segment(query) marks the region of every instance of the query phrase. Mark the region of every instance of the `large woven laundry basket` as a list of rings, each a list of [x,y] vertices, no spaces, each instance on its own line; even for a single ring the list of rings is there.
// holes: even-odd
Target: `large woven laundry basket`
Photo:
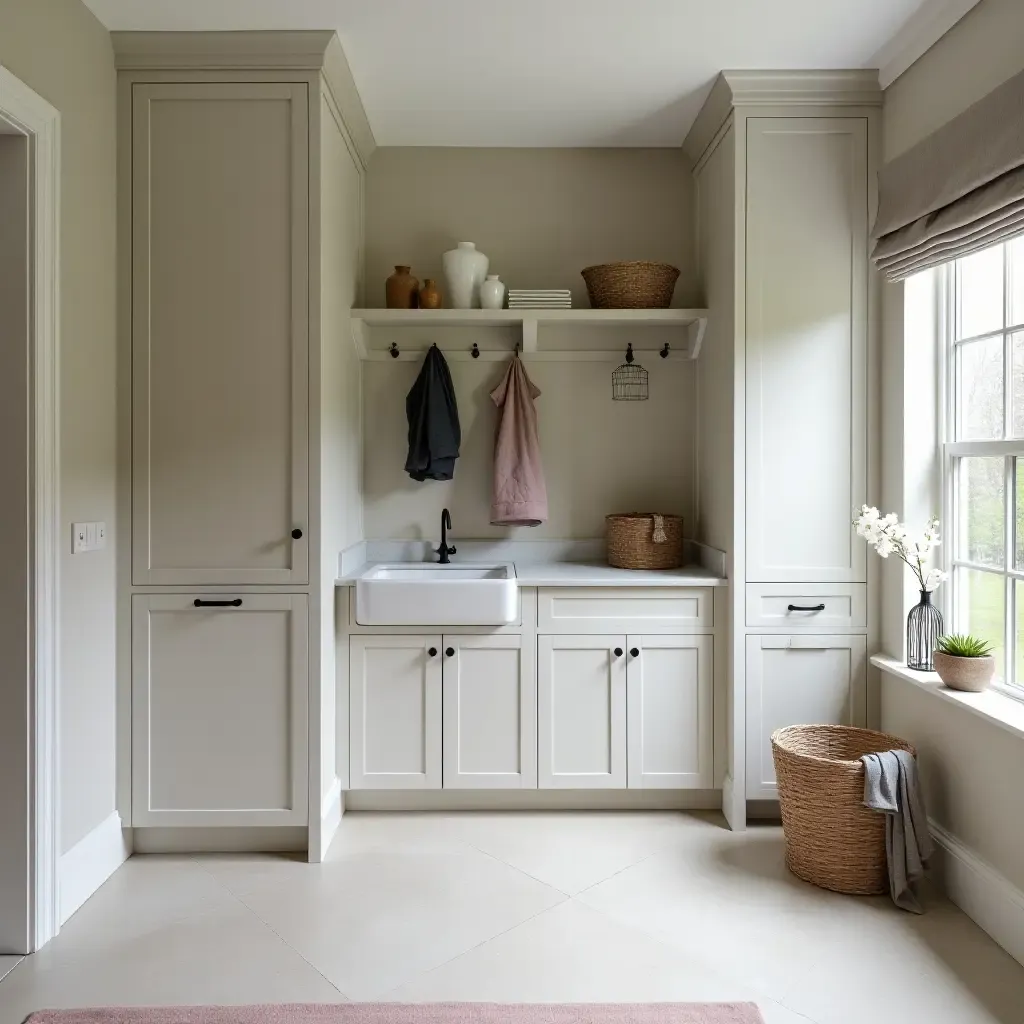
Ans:
[[[864,770],[859,758],[864,754],[902,748],[917,756],[913,746],[899,737],[879,731],[837,725],[799,725],[776,730],[771,738],[785,842],[787,867],[798,877],[821,887],[842,893],[864,895],[888,892],[885,840],[885,815],[863,806]]]

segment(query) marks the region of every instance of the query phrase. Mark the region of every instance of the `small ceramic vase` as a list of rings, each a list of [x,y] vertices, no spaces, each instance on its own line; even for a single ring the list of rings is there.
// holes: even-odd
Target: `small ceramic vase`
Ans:
[[[480,308],[480,300],[479,289],[486,276],[489,264],[488,257],[476,249],[475,242],[459,242],[457,248],[444,253],[442,261],[448,296],[452,308],[459,309]]]
[[[440,309],[442,305],[442,293],[437,287],[434,279],[426,278],[419,292],[419,306],[423,309]]]
[[[403,309],[416,308],[418,304],[419,281],[411,275],[409,266],[395,265],[395,272],[386,280],[386,304],[387,308]]]
[[[507,287],[500,281],[499,275],[489,274],[479,288],[480,300],[481,307],[485,309],[503,309]]]

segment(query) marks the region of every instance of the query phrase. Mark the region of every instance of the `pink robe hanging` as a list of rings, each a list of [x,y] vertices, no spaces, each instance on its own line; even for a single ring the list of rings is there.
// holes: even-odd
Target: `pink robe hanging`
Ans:
[[[493,495],[490,521],[496,525],[519,526],[537,526],[548,518],[548,502],[541,459],[537,415],[533,400],[542,393],[528,378],[523,363],[517,355],[511,362],[501,383],[490,395],[499,410],[499,420],[495,445]]]

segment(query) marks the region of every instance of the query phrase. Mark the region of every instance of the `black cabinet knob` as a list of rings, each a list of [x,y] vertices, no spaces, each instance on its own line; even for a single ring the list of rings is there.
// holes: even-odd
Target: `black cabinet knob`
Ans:
[[[640,653],[639,649],[635,647],[630,649],[630,655],[634,658],[638,657]]]
[[[291,531],[291,535],[293,539],[297,540],[302,538],[303,532],[300,528],[296,528]]]
[[[437,651],[436,647],[432,647],[428,649],[428,656],[432,658],[437,655]]]
[[[620,647],[616,647],[613,652],[616,658],[621,657],[623,653],[623,649]]]
[[[454,648],[448,647],[445,652],[446,656],[450,657],[454,657],[455,652]]]

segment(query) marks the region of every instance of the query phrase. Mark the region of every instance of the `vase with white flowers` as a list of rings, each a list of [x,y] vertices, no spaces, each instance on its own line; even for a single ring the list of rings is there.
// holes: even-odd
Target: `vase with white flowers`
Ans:
[[[925,564],[940,541],[938,518],[931,519],[920,536],[913,536],[895,513],[882,515],[877,508],[863,505],[853,522],[857,534],[868,542],[883,559],[895,554],[912,569],[917,580],[920,592],[920,601],[909,613],[907,627],[907,664],[909,668],[921,671],[932,671],[934,667],[934,652],[943,630],[942,615],[932,603],[932,594],[948,577],[947,573],[935,567],[927,568]]]

